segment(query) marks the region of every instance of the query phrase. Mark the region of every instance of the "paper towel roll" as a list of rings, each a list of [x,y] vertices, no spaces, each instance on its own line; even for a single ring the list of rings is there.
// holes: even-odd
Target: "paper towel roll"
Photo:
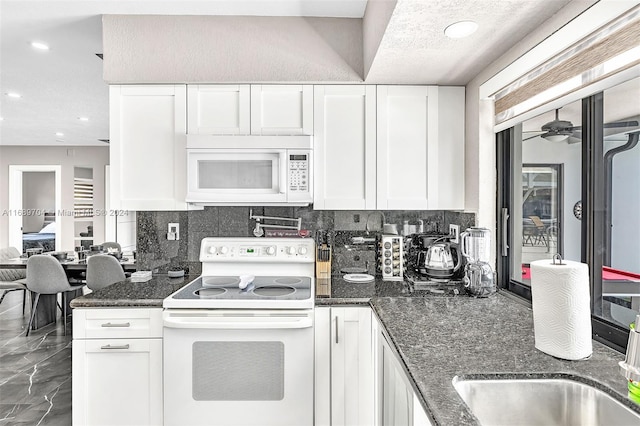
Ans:
[[[588,265],[583,263],[564,260],[562,264],[554,264],[550,258],[531,262],[531,284],[535,342],[536,348],[552,356],[569,360],[577,360],[591,356],[592,350],[589,275]]]

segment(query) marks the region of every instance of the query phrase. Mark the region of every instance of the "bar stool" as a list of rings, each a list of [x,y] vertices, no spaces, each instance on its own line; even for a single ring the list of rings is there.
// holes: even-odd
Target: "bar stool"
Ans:
[[[56,258],[48,255],[32,255],[27,262],[27,273],[26,282],[27,288],[36,296],[33,300],[32,311],[26,335],[28,337],[35,316],[40,294],[55,294],[62,293],[62,306],[64,330],[64,334],[66,337],[66,327],[67,307],[66,298],[67,292],[74,291],[82,288],[84,285],[71,286],[69,282],[62,266]]]

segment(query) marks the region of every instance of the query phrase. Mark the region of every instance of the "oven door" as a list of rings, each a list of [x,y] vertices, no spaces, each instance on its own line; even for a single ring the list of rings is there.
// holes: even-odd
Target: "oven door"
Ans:
[[[287,161],[285,149],[187,149],[187,183],[188,187],[186,201],[196,203],[262,202],[269,203],[283,203],[287,201]]]
[[[313,424],[313,310],[278,311],[168,310],[163,312],[164,330],[164,425],[247,425],[288,425],[297,426]]]

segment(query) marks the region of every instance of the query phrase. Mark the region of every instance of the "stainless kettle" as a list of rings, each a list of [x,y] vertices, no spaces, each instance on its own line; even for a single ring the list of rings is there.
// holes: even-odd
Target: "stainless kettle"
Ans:
[[[461,257],[456,245],[448,242],[436,243],[429,246],[426,251],[420,253],[418,260],[421,269],[428,276],[433,279],[442,279],[449,280],[460,269],[461,263]]]

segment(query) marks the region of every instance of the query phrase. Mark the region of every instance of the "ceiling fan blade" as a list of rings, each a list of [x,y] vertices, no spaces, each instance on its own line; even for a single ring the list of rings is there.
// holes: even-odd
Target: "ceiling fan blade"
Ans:
[[[538,133],[540,134],[533,135],[522,139],[523,142],[527,140],[529,140],[540,136],[543,133]]]
[[[632,121],[622,121],[607,123],[604,124],[604,128],[609,128],[628,127],[634,127],[639,126],[639,122],[634,120]]]
[[[632,120],[630,121],[621,121],[606,123],[604,123],[603,128],[608,128],[629,127],[635,127],[640,125],[639,121]],[[569,130],[580,130],[582,126],[574,126]]]

